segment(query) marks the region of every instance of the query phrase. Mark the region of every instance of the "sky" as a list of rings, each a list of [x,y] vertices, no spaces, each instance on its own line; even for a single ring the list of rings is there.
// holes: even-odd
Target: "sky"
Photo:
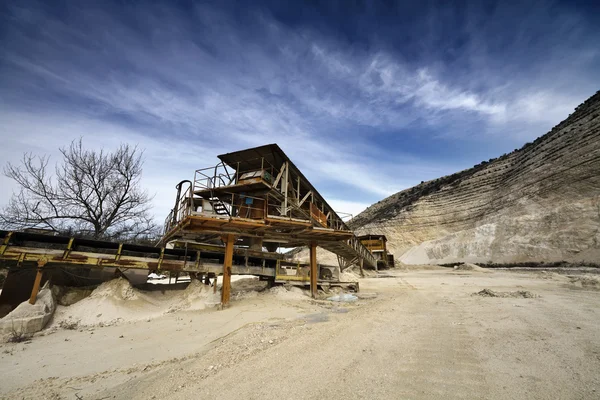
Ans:
[[[153,196],[153,214],[162,222],[174,203],[176,182],[193,178],[194,170],[217,164],[219,154],[276,142],[337,211],[356,214],[371,204],[418,183],[456,172],[513,150],[542,135],[573,112],[574,108],[600,89],[600,3],[572,1],[460,1],[340,1],[253,2],[33,1],[2,1],[0,8],[0,163],[18,162],[24,152],[51,156],[51,163],[59,160],[58,149],[81,137],[88,148],[113,150],[121,143],[136,144],[146,152],[142,184]],[[0,175],[0,206],[4,206],[17,186],[7,178]]]

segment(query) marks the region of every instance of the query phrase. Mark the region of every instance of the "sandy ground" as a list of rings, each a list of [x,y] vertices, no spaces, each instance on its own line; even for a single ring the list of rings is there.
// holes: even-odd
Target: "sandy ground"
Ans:
[[[255,293],[242,290],[227,310],[175,311],[150,320],[74,330],[59,329],[34,337],[30,343],[0,344],[0,396],[7,399],[186,399],[191,398],[214,399],[453,399],[600,399],[600,292],[596,287],[582,286],[556,274],[448,270],[432,267],[417,270],[385,272],[384,277],[361,279],[361,300],[351,304],[336,304],[326,301],[313,301],[297,290],[288,292],[283,288]],[[472,295],[486,288],[498,293],[528,291],[539,298],[501,298]]]

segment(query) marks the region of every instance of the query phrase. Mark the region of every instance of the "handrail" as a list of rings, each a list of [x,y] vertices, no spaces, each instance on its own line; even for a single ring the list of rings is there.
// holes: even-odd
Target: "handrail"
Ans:
[[[181,181],[177,186],[178,191],[177,193],[175,205],[173,209],[172,208],[165,220],[163,230],[165,234],[167,232],[177,225],[178,222],[182,220],[191,213],[193,206],[192,187],[192,183],[189,181]],[[188,187],[182,194],[181,189],[182,184],[186,182],[190,183]]]

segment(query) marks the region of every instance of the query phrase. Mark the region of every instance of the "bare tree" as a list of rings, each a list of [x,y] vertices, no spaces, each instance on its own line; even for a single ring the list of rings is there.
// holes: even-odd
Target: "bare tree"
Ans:
[[[114,152],[97,151],[84,149],[81,138],[72,142],[68,148],[61,148],[62,162],[56,164],[53,175],[48,166],[49,156],[35,156],[27,152],[18,166],[8,163],[4,170],[4,174],[19,184],[20,191],[14,194],[0,216],[0,224],[6,229],[20,229],[29,227],[44,228],[63,233],[69,232],[87,236],[113,238],[126,238],[133,239],[154,234],[156,227],[150,214],[151,195],[140,188],[140,179],[142,174],[143,154],[138,148],[123,144]]]

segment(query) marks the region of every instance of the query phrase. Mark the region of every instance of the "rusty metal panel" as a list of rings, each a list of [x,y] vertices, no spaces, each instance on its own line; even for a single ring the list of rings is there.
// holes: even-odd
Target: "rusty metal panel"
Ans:
[[[310,202],[310,209],[311,217],[320,224],[324,227],[327,227],[327,218],[325,214],[314,204]]]

